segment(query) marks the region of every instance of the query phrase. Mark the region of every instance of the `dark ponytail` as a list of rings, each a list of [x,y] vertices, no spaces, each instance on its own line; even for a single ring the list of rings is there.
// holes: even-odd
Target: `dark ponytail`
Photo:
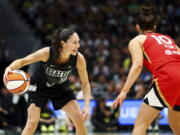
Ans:
[[[143,30],[154,30],[154,25],[157,25],[156,15],[155,12],[155,8],[152,4],[148,3],[147,3],[143,5],[142,6],[140,10],[140,13],[137,21],[137,25],[138,23],[142,31]]]
[[[70,37],[71,35],[72,37],[73,33],[77,33],[76,32],[74,28],[63,28],[65,29],[61,28],[59,28],[53,33],[51,41],[52,45],[53,53],[54,51],[53,56],[53,60],[57,65],[60,61],[60,53],[62,49],[61,41],[67,42],[67,41]]]

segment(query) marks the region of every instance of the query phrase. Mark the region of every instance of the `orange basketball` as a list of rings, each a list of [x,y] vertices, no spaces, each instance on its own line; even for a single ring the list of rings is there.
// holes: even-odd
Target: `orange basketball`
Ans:
[[[17,95],[25,93],[29,88],[30,84],[30,76],[25,72],[21,70],[13,70],[12,72],[8,74],[8,80],[6,84],[6,87],[9,92],[14,94],[18,94]]]

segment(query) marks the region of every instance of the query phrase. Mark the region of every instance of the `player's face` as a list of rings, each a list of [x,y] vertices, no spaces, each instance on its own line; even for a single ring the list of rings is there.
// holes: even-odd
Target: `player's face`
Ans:
[[[65,45],[63,47],[65,51],[66,49],[66,52],[72,55],[76,55],[80,46],[80,42],[79,44],[80,40],[79,37],[77,33],[75,33],[71,36],[70,37],[67,41]]]

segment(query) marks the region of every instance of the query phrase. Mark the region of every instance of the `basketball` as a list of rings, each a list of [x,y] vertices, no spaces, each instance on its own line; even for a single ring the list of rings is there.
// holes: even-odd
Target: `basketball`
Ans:
[[[5,85],[8,91],[11,93],[19,95],[24,93],[29,89],[30,83],[30,76],[25,72],[21,70],[13,70],[12,72],[8,74],[8,79],[6,84]]]

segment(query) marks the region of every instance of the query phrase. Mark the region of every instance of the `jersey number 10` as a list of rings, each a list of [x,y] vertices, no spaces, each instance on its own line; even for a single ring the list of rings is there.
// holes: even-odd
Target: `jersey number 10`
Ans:
[[[159,36],[151,35],[151,37],[153,37],[158,43],[159,44],[168,44],[168,45],[172,44],[171,38],[170,40],[168,37],[164,36]]]

